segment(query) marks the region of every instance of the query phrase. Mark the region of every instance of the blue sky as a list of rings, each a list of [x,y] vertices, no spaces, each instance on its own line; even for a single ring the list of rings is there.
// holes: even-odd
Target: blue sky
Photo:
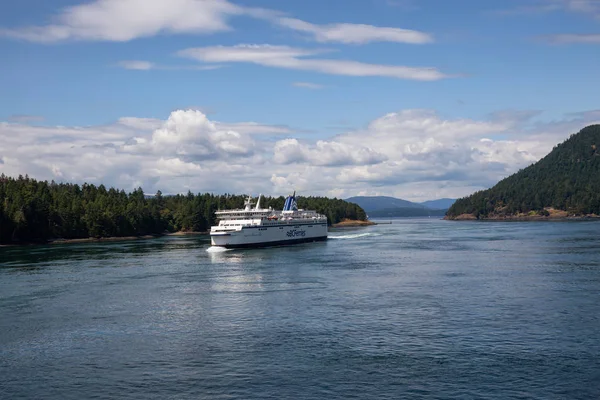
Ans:
[[[462,196],[491,185],[503,177],[535,161],[570,134],[599,119],[597,97],[600,74],[600,0],[443,1],[419,0],[238,1],[212,0],[51,0],[23,0],[2,5],[0,15],[0,91],[0,171],[9,174],[28,173],[41,179],[100,182],[129,189],[142,184],[145,190],[277,193],[297,188],[305,193],[330,195],[387,194],[415,200]]]

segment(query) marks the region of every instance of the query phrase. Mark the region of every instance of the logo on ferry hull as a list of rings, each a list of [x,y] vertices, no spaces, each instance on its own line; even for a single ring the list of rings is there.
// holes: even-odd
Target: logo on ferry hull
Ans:
[[[290,230],[286,233],[287,237],[305,237],[306,233],[306,231],[304,230],[299,230],[293,229],[291,230]]]

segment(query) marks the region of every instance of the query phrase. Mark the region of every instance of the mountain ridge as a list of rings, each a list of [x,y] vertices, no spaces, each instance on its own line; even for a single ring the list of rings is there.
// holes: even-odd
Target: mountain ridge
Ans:
[[[378,218],[379,217],[408,217],[431,216],[444,216],[447,209],[455,200],[447,198],[426,201],[421,203],[413,202],[406,200],[389,196],[354,196],[344,200],[358,205],[368,213],[370,217]]]

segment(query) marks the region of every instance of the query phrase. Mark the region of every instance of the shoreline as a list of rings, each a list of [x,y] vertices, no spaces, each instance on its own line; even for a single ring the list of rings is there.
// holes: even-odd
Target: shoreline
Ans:
[[[455,221],[470,221],[493,222],[516,222],[549,221],[591,221],[600,220],[600,216],[592,214],[590,215],[557,215],[553,216],[533,215],[498,216],[492,216],[484,218],[478,218],[472,214],[462,214],[454,217],[445,216],[442,220]]]

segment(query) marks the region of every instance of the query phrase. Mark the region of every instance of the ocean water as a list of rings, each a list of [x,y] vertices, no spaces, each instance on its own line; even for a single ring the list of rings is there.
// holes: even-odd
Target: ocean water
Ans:
[[[600,399],[600,222],[452,222],[433,219],[403,219],[388,225],[332,231],[327,242],[266,249],[220,251],[210,248],[208,237],[169,237],[137,241],[0,248],[0,399],[399,399]]]

